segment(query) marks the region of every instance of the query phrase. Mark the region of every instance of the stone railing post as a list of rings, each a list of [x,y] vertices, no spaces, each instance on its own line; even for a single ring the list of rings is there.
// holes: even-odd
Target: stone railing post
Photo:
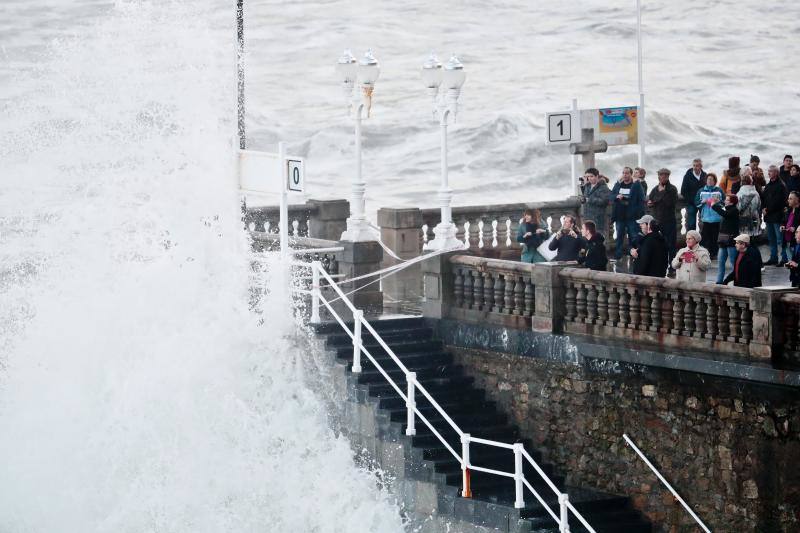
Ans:
[[[418,257],[421,253],[420,237],[422,222],[422,216],[419,208],[382,208],[378,210],[377,220],[381,230],[381,241],[400,258],[406,260]],[[404,304],[409,304],[413,307],[418,306],[422,296],[421,264],[417,263],[383,279],[384,306],[388,311],[397,312],[402,310]],[[385,268],[396,265],[401,262],[384,252],[383,261],[380,267]]]
[[[563,323],[565,312],[565,294],[564,283],[559,274],[562,269],[576,266],[576,262],[547,262],[533,264],[533,282],[535,289],[535,307],[532,319],[532,330],[539,332],[559,333],[563,331]]]
[[[780,299],[784,294],[797,291],[795,289],[784,287],[759,287],[752,289],[750,299],[749,308],[752,313],[752,320],[753,336],[749,344],[749,352],[752,357],[770,359],[782,353],[784,338],[783,316],[781,312]]]
[[[449,309],[454,305],[453,298],[454,293],[452,269],[449,258],[459,252],[450,252],[421,262],[421,268],[423,283],[423,314],[426,318],[441,319],[447,317]]]
[[[383,256],[383,249],[377,241],[365,241],[361,242],[339,241],[338,245],[344,247],[339,264],[339,272],[344,275],[345,280],[365,275],[379,270]],[[376,275],[362,280],[341,283],[341,289],[346,293],[356,290],[353,294],[349,294],[348,298],[352,301],[356,308],[364,311],[366,315],[380,315],[383,310],[383,295]]]
[[[311,208],[309,237],[327,240],[338,241],[346,227],[346,220],[349,215],[349,202],[346,200],[308,200],[307,205]]]

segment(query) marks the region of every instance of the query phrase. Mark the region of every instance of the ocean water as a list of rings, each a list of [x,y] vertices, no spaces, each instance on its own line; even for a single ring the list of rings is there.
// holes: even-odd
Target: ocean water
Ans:
[[[322,399],[309,391],[316,374],[298,351],[276,284],[258,314],[249,309],[250,253],[239,223],[239,199],[232,170],[231,141],[234,132],[233,1],[3,0],[0,7],[0,455],[0,532],[401,531],[399,512],[369,472],[355,468],[347,443],[328,430]],[[564,149],[544,147],[543,112],[567,108],[574,96],[586,107],[637,103],[634,1],[557,3],[452,1],[286,2],[248,0],[247,5],[248,132],[252,149],[274,150],[279,139],[307,159],[308,197],[345,197],[353,166],[352,133],[332,65],[346,46],[359,53],[371,46],[382,65],[371,117],[364,126],[364,171],[370,212],[385,205],[436,205],[440,139],[418,71],[429,50],[459,53],[469,73],[450,138],[451,181],[457,205],[557,198],[569,190],[569,159]],[[791,60],[798,56],[798,5],[790,1],[645,2],[644,18],[645,84],[649,107],[648,168],[668,166],[678,173],[697,155],[718,171],[730,155],[760,154],[765,165],[796,149],[800,99]],[[634,146],[599,155],[600,169],[613,176],[636,159]]]
[[[396,532],[404,530],[399,511],[371,472],[356,467],[348,441],[329,429],[320,380],[300,348],[279,277],[260,277],[251,271],[249,245],[242,230],[229,143],[230,54],[218,52],[229,45],[217,8],[161,1],[38,5],[2,3],[1,33],[7,56],[3,69],[4,102],[0,136],[0,507],[0,529],[3,533]],[[254,313],[249,307],[249,288],[252,281],[270,283],[269,296]]]

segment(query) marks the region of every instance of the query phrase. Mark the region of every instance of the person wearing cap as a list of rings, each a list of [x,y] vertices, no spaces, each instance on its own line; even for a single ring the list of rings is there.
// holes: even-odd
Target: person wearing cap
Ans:
[[[665,277],[667,270],[667,244],[661,232],[657,221],[650,215],[645,215],[636,221],[640,226],[643,236],[637,247],[631,250],[631,256],[635,258],[632,269],[632,273],[636,275],[659,277]]]
[[[737,252],[737,257],[735,262],[733,271],[724,279],[723,283],[726,284],[733,282],[734,286],[749,288],[760,287],[762,283],[761,275],[762,263],[761,255],[756,248],[750,246],[750,236],[746,234],[741,234],[734,239]]]
[[[672,261],[671,265],[676,271],[676,280],[681,281],[685,281],[706,282],[706,272],[711,264],[711,260],[708,250],[700,245],[701,240],[701,236],[699,232],[695,230],[689,230],[686,234],[686,242],[687,246],[679,250]]]
[[[662,168],[657,171],[658,177],[658,185],[652,189],[648,197],[647,204],[651,214],[659,223],[661,227],[661,231],[667,243],[667,248],[668,258],[675,254],[677,233],[676,210],[678,198],[678,191],[676,187],[670,183],[670,169]]]

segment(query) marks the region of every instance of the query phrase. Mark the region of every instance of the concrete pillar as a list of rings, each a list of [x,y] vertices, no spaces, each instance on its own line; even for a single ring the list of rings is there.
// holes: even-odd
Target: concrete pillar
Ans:
[[[538,332],[559,333],[563,332],[563,322],[565,311],[565,291],[563,282],[559,275],[562,269],[575,266],[575,262],[546,262],[534,264],[532,277],[535,289],[535,307],[532,319],[532,330]]]
[[[339,272],[344,275],[346,279],[357,277],[379,270],[383,255],[383,250],[378,242],[374,241],[353,242],[347,241],[341,241],[337,244],[343,247],[342,258],[339,263]],[[348,296],[357,309],[363,310],[365,314],[375,316],[383,313],[383,298],[380,282],[376,282],[378,275],[354,282],[342,283],[341,288],[346,293],[358,289],[358,291]]]
[[[781,297],[787,293],[796,292],[796,289],[785,287],[760,287],[752,289],[749,305],[752,312],[753,332],[753,337],[749,345],[749,352],[752,357],[769,360],[781,354],[784,341],[784,326],[780,301]]]
[[[346,220],[349,215],[349,201],[340,199],[338,200],[310,200],[306,203],[312,211],[310,218],[310,228],[309,237],[328,240],[338,241],[342,233],[346,228]]]
[[[421,254],[420,238],[422,223],[422,216],[419,208],[382,208],[378,210],[377,220],[381,230],[381,241],[398,256],[404,260],[413,259]],[[405,308],[418,308],[421,303],[422,295],[421,265],[417,263],[385,278],[383,282],[384,306],[387,311],[399,312]],[[382,268],[386,268],[401,263],[384,252]]]
[[[437,256],[422,262],[421,267],[423,286],[423,315],[427,318],[439,319],[447,317],[449,309],[452,305],[453,291],[453,276],[449,259],[460,252],[452,252]]]

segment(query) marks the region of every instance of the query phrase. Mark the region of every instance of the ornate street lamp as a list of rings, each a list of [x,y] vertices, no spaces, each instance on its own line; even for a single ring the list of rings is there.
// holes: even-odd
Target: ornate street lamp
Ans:
[[[340,240],[355,242],[376,240],[375,232],[370,226],[365,216],[365,197],[366,185],[363,180],[362,173],[361,123],[364,117],[361,115],[366,107],[367,118],[371,112],[372,97],[374,86],[380,74],[379,64],[373,55],[371,49],[367,51],[363,58],[357,62],[348,49],[339,59],[336,66],[348,104],[348,110],[353,107],[352,103],[353,91],[356,82],[358,80],[362,93],[355,104],[355,143],[356,171],[351,183],[350,216],[347,220],[347,227]]]
[[[456,238],[456,228],[452,220],[452,213],[451,204],[453,193],[449,186],[448,175],[447,144],[447,134],[448,120],[452,114],[454,122],[458,109],[458,99],[466,77],[463,65],[454,54],[443,68],[433,53],[423,65],[422,70],[423,82],[432,98],[434,106],[434,120],[439,106],[439,119],[441,135],[441,183],[437,194],[441,207],[441,221],[433,230],[435,237],[424,246],[426,250],[439,250],[464,246],[463,242]],[[441,91],[443,101],[437,98]]]

